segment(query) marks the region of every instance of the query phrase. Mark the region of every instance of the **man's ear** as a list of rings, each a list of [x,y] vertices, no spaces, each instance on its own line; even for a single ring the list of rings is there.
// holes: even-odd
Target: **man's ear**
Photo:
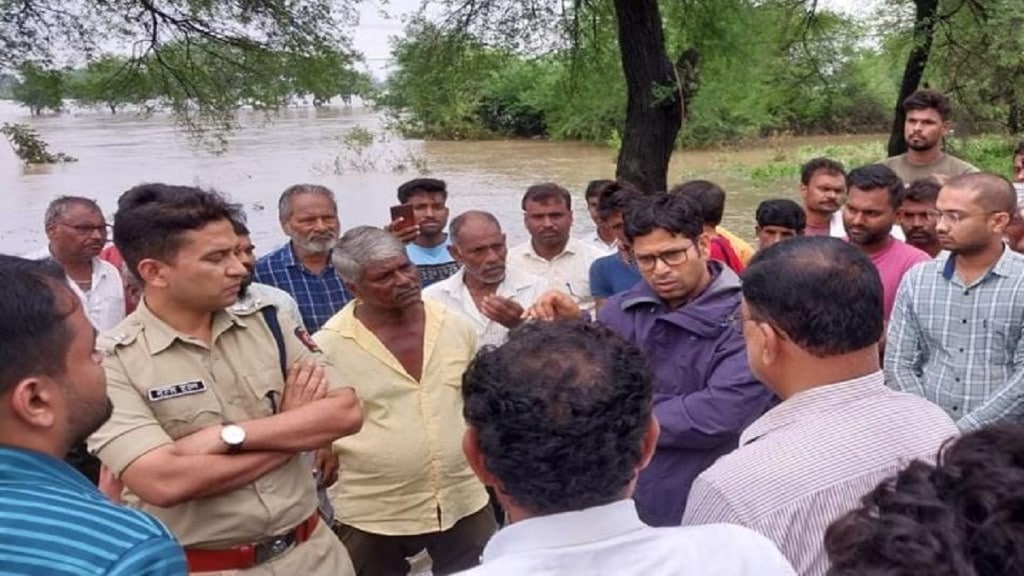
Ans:
[[[454,261],[461,265],[463,264],[461,253],[456,245],[453,243],[447,246],[448,253]]]
[[[150,285],[160,288],[165,288],[168,284],[165,274],[166,265],[160,261],[155,259],[148,258],[140,261],[137,268],[141,280],[143,285]]]
[[[353,282],[343,281],[343,284],[348,292],[351,294],[354,299],[361,299],[361,292]]]
[[[696,243],[699,250],[701,256],[705,258],[710,258],[710,248],[711,242],[710,237],[708,233],[702,233],[698,238],[697,243]]]
[[[487,468],[484,455],[479,446],[479,438],[477,428],[468,425],[463,436],[462,446],[464,454],[470,467],[483,484],[487,486],[500,487],[500,480]]]
[[[660,434],[660,425],[655,417],[652,413],[649,419],[648,427],[644,434],[642,448],[640,465],[638,471],[646,468],[649,464],[654,454]]]
[[[9,394],[9,404],[11,412],[28,427],[44,429],[48,429],[57,424],[57,410],[56,405],[60,397],[59,384],[48,378],[31,377],[22,380],[15,384]]]
[[[783,339],[775,327],[765,322],[753,320],[754,328],[760,333],[761,345],[761,361],[765,366],[770,366],[778,362],[781,352],[781,348],[783,344]]]

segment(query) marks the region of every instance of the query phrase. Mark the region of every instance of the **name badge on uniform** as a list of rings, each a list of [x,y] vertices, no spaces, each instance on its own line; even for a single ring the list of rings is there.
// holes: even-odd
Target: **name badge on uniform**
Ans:
[[[191,395],[201,393],[207,391],[207,386],[203,380],[196,380],[149,389],[147,393],[149,400],[153,402],[165,400],[183,396]]]

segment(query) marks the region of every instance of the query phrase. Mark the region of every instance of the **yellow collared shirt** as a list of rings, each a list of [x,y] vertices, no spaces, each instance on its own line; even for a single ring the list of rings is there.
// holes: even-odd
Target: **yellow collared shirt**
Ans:
[[[334,450],[340,457],[339,481],[329,490],[338,520],[366,532],[384,535],[417,535],[447,530],[461,519],[482,509],[487,503],[487,493],[466,462],[461,446],[465,425],[462,414],[461,378],[476,350],[475,331],[464,317],[432,301],[424,301],[425,315],[423,368],[420,382],[410,376],[395,357],[354,315],[359,300],[349,303],[314,335],[315,342],[355,389],[363,405],[363,427],[358,434],[335,441]]]

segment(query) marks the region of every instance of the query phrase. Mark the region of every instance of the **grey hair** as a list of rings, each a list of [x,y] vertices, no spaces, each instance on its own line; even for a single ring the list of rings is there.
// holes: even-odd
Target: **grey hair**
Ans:
[[[295,196],[303,194],[313,194],[323,196],[329,199],[337,213],[337,205],[334,194],[331,190],[324,186],[313,184],[298,184],[288,187],[281,195],[278,203],[279,219],[282,222],[289,219],[293,212],[291,199]]]
[[[343,281],[351,283],[361,280],[364,267],[370,263],[406,255],[405,245],[391,234],[379,228],[371,226],[358,226],[347,231],[343,234],[332,251],[332,263]]]
[[[458,243],[458,238],[463,227],[469,222],[473,220],[483,220],[492,224],[501,232],[501,225],[497,218],[489,212],[477,210],[469,210],[455,217],[451,222],[449,226],[449,230],[452,241]]]
[[[57,198],[50,202],[46,210],[44,217],[44,227],[47,228],[56,223],[57,219],[62,217],[69,208],[74,205],[79,205],[100,213],[102,215],[102,211],[95,200],[83,197],[65,195]]]

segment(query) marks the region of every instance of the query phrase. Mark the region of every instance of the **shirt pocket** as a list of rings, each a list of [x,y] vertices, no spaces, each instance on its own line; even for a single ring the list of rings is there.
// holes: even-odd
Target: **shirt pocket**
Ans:
[[[1003,366],[1013,364],[1015,353],[1021,330],[1021,324],[1010,318],[999,318],[983,320],[985,350],[989,351],[990,364]]]
[[[283,399],[284,385],[284,380],[279,367],[267,368],[261,368],[245,374],[241,378],[245,385],[244,390],[244,397],[239,399],[239,403],[243,406],[247,416],[252,419],[270,416],[281,411],[281,403]]]

